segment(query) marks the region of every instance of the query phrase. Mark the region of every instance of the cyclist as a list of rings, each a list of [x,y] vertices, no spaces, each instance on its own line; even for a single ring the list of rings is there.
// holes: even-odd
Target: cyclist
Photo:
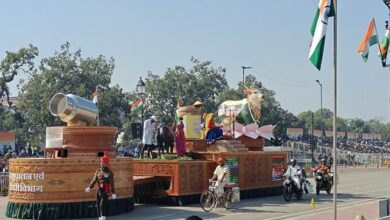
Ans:
[[[225,165],[225,161],[224,159],[220,157],[217,161],[219,165],[216,168],[214,172],[214,176],[210,179],[214,181],[216,180],[216,185],[215,183],[216,189],[217,196],[218,195],[220,195],[224,193],[224,187],[227,185],[229,177],[228,167],[226,166]]]

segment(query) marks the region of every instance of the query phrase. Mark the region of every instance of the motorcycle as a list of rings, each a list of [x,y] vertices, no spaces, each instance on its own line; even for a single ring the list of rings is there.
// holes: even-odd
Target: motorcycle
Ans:
[[[315,173],[316,189],[316,195],[319,195],[321,190],[324,190],[328,193],[326,194],[330,194],[333,184],[333,173],[328,173],[328,177],[325,176],[323,172],[317,172]]]
[[[292,178],[298,178],[299,181],[297,182],[301,182],[302,178],[302,174],[301,170],[298,170],[294,173],[293,173],[292,177],[290,176],[284,181],[283,186],[283,197],[287,202],[291,200],[291,198],[293,195],[294,193],[298,200],[300,200],[302,197],[303,192],[301,186],[299,189],[296,183]]]

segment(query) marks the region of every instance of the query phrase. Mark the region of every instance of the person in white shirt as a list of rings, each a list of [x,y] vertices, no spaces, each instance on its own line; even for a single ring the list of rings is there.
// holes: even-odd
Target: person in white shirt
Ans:
[[[148,156],[149,157],[151,157],[153,141],[156,131],[156,129],[157,117],[153,115],[148,119],[144,121],[143,133],[143,137],[142,142],[143,145],[140,151],[140,158],[144,159],[144,152],[146,148]]]
[[[222,158],[218,158],[218,164],[219,164],[216,168],[214,172],[214,174],[211,180],[216,180],[216,185],[215,183],[217,195],[219,194],[223,194],[224,192],[224,188],[227,184],[229,179],[229,171],[227,166],[225,166],[225,160]]]
[[[301,170],[301,167],[297,164],[295,159],[291,159],[290,162],[291,164],[288,168],[286,172],[283,176],[290,177],[296,184],[298,191],[301,187],[300,186],[300,179],[294,174],[297,174],[298,170]]]

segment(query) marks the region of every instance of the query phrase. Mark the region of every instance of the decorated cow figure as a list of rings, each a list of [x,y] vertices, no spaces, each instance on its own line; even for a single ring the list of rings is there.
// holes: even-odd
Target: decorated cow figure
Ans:
[[[246,125],[254,123],[259,123],[261,115],[261,103],[263,99],[263,95],[258,89],[252,88],[245,88],[244,93],[248,96],[241,100],[228,100],[221,103],[218,109],[218,116],[223,119],[224,118],[229,118],[233,116],[237,122],[243,125]]]

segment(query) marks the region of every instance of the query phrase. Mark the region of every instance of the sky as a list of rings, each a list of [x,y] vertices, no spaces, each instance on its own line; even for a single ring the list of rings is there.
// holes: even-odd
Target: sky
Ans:
[[[267,88],[275,91],[277,100],[283,108],[295,114],[309,110],[318,110],[320,106],[320,87],[315,80],[323,83],[323,107],[333,110],[334,101],[333,40],[333,18],[329,23],[321,72],[317,70],[308,59],[311,37],[309,30],[319,0],[290,1],[286,0],[185,0],[122,0],[110,1],[106,0],[30,1],[13,0],[1,2],[0,15],[2,30],[0,36],[0,59],[4,58],[6,51],[15,51],[30,44],[38,47],[40,55],[36,62],[45,57],[51,56],[66,42],[70,42],[72,50],[82,49],[82,57],[96,57],[101,54],[115,59],[115,68],[111,84],[118,84],[126,91],[133,91],[140,77],[145,77],[149,71],[162,76],[169,67],[180,66],[191,68],[191,57],[206,61],[212,61],[214,67],[225,67],[229,86],[237,89],[237,84],[242,78],[242,66],[252,66],[244,73],[253,75]],[[364,62],[357,50],[372,18],[375,19],[380,41],[384,34],[384,22],[388,19],[389,11],[382,0],[346,0],[338,2],[338,31],[337,112],[338,116],[345,118],[378,119],[385,122],[390,122],[390,87],[389,68],[383,68],[377,55],[378,47],[371,47],[368,62]],[[16,80],[11,86],[12,95],[17,95],[18,91],[15,85]],[[27,75],[20,75],[17,79],[27,79]]]

